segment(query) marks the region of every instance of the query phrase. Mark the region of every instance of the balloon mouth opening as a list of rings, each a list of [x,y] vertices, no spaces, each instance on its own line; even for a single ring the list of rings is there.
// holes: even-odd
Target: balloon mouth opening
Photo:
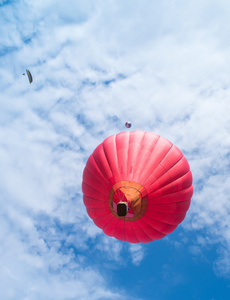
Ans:
[[[109,206],[111,211],[113,215],[120,219],[124,220],[128,220],[132,221],[137,220],[142,217],[145,213],[147,208],[148,200],[146,189],[138,183],[130,181],[120,181],[115,184],[110,191],[109,200]]]

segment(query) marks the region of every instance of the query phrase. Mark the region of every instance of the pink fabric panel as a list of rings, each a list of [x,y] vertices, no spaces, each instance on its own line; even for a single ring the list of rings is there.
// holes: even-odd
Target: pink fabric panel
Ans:
[[[113,135],[104,140],[103,145],[104,150],[106,159],[108,163],[112,173],[114,183],[120,181],[120,171],[118,167],[118,162],[116,144],[116,135]]]
[[[115,219],[115,217],[111,214],[106,214],[108,215],[104,215],[93,220],[96,226],[97,226],[102,229],[104,229],[106,225],[110,223],[113,220],[111,219]]]
[[[113,236],[117,225],[119,220],[118,218],[114,217],[110,222],[106,223],[105,224],[105,228],[104,226],[103,231],[106,235],[110,236]]]
[[[185,157],[182,157],[174,166],[167,171],[167,173],[171,179],[171,181],[173,181],[183,176],[190,171],[189,165]]]
[[[174,225],[165,223],[161,221],[159,221],[155,219],[150,214],[150,218],[146,213],[141,220],[147,223],[151,226],[156,230],[164,234],[168,234],[175,230],[178,225]]]
[[[141,146],[141,150],[138,156],[137,161],[133,168],[133,174],[131,180],[136,182],[140,182],[140,178],[143,174],[143,171],[149,163],[149,159],[160,137],[158,135],[151,133],[145,133],[144,137],[143,138]]]
[[[185,217],[186,213],[173,213],[175,214],[169,213],[155,212],[148,210],[147,210],[145,214],[145,215],[150,217],[154,219],[164,223],[173,225],[177,225],[183,221]]]
[[[98,208],[107,207],[108,205],[108,200],[105,201],[92,198],[84,195],[83,198],[84,203],[86,207],[93,208]]]
[[[155,203],[153,204],[158,204],[169,203],[186,201],[189,199],[191,199],[193,192],[193,188],[191,185],[190,187],[176,192],[158,196],[156,194],[158,193],[155,193],[149,194],[148,203],[150,204]]]
[[[153,204],[149,203],[148,206],[148,210],[151,211],[159,212],[172,213],[184,213],[188,210],[190,205],[191,199],[188,199],[190,200],[179,202],[177,202],[165,204]]]
[[[145,186],[145,182],[147,181],[149,177],[156,168],[157,167],[168,152],[172,146],[172,143],[161,137],[160,137],[157,142],[146,164],[146,167],[144,168],[139,180],[141,185]]]
[[[99,168],[95,161],[93,157],[93,155],[91,155],[88,160],[85,169],[86,169],[103,185],[109,189],[111,189],[112,186],[107,177],[105,177],[105,176]],[[84,181],[84,178],[83,179]]]
[[[113,186],[115,182],[112,175],[111,169],[107,160],[106,157],[103,146],[103,144],[101,144],[94,150],[93,154],[92,154],[95,161],[102,174],[103,174],[106,179],[106,180],[110,182],[111,186]]]
[[[87,168],[85,168],[83,174],[83,180],[85,184],[86,184],[97,191],[98,191],[103,194],[107,195],[109,190],[111,189],[110,185],[108,183],[107,186],[102,185],[102,184],[98,179],[98,178],[94,176],[89,172]]]
[[[99,217],[101,217],[105,215],[111,214],[109,207],[97,208],[91,208],[87,207],[86,210],[87,208],[87,212],[89,216],[93,219],[95,219]]]
[[[100,191],[95,190],[95,189],[88,185],[84,182],[83,181],[82,186],[83,194],[89,197],[97,199],[104,199],[104,196],[107,196],[107,200],[109,196],[109,192],[107,190],[107,194],[104,194]],[[104,193],[104,190],[103,191]]]
[[[139,241],[136,236],[132,226],[131,224],[134,222],[125,222],[125,227],[126,241],[132,243],[139,243]]]
[[[118,221],[120,222],[118,222],[114,232],[113,236],[118,239],[124,241],[126,240],[125,231],[125,221],[121,220]]]
[[[126,162],[127,168],[127,172],[126,179],[124,177],[124,180],[127,180],[133,181],[134,169],[137,167],[135,166],[139,166],[139,161],[143,158],[139,156],[141,155],[140,154],[142,146],[142,142],[144,138],[145,133],[140,131],[135,131],[130,133],[130,136],[128,148],[128,156]]]
[[[118,167],[120,175],[120,180],[129,180],[127,176],[127,164],[128,156],[129,142],[130,134],[128,133],[126,134],[122,133],[117,135],[116,136],[116,149],[117,155]]]
[[[151,240],[157,240],[162,238],[167,234],[161,233],[163,232],[158,231],[153,227],[149,224],[145,222],[141,219],[140,218],[137,222],[137,223],[145,233]]]
[[[172,147],[162,160],[160,164],[161,164],[167,172],[169,170],[174,167],[173,166],[181,160],[183,156],[182,152],[175,146],[173,145]]]
[[[144,186],[145,186],[146,189],[148,193],[149,194],[162,188],[170,184],[171,183],[171,179],[165,170],[161,165],[158,165],[158,166],[152,173],[149,177]]]
[[[143,230],[137,223],[138,222],[131,222],[131,225],[136,236],[139,241],[139,242],[146,243],[151,242],[152,240]]]

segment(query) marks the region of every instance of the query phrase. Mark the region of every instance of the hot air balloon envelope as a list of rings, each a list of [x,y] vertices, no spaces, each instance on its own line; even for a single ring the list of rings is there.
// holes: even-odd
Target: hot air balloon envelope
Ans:
[[[131,122],[126,122],[125,125],[128,129],[129,128],[132,126]]]
[[[172,232],[183,220],[190,205],[191,198],[193,193],[192,176],[188,162],[180,150],[169,141],[157,134],[140,131],[132,131],[110,136],[101,144],[97,147],[89,158],[83,173],[83,181],[82,185],[83,193],[83,199],[88,214],[93,220],[96,225],[103,230],[106,235],[111,236],[123,241],[127,241],[133,243],[144,243],[159,239]]]

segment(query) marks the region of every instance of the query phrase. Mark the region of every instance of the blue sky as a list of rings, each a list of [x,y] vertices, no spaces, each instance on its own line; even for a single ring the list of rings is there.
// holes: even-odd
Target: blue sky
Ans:
[[[229,175],[230,139],[229,131],[230,125],[230,27],[229,23],[230,5],[228,0],[176,1],[125,0],[67,1],[52,0],[42,1],[0,1],[0,220],[0,300],[36,300],[45,299],[70,300],[131,299],[136,300],[169,299],[228,300],[230,293],[230,179]],[[190,164],[194,179],[194,193],[191,206],[183,223],[171,234],[161,240],[146,244],[131,245],[106,236],[94,224],[87,214],[82,199],[82,173],[87,159],[97,145],[110,135],[127,130],[124,125],[126,121],[132,121],[132,129],[154,132],[168,139],[183,151]],[[26,76],[21,76],[27,67],[31,72],[35,81],[30,85]]]

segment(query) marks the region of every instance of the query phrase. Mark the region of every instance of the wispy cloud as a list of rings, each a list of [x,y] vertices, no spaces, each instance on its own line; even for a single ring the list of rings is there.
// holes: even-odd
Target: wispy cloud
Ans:
[[[132,259],[132,263],[137,266],[140,264],[144,257],[145,253],[143,246],[142,247],[139,243],[138,245],[133,244],[132,246],[132,243],[129,247],[129,250],[131,254]]]

